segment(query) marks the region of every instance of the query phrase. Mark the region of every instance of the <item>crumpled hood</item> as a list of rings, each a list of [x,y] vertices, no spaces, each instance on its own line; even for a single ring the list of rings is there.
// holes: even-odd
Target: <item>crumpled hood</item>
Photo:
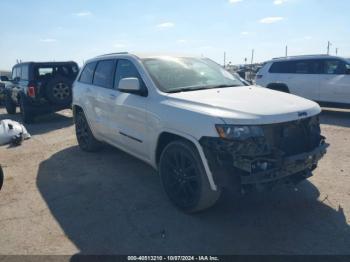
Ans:
[[[206,114],[220,118],[225,122],[229,124],[246,125],[259,125],[288,122],[320,114],[321,110],[318,104],[312,101],[293,95],[264,88],[257,86],[243,86],[237,87],[202,90],[168,94],[168,99],[166,103],[173,106]]]

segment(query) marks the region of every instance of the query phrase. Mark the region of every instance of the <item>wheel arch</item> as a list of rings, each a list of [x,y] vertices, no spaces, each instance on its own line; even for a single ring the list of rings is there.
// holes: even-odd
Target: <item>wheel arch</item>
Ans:
[[[85,115],[83,108],[81,106],[77,105],[73,104],[75,105],[72,105],[73,117],[75,117],[77,112],[82,111]]]
[[[171,130],[165,130],[159,134],[157,141],[154,159],[155,167],[158,168],[158,166],[161,154],[167,145],[172,142],[178,140],[185,140],[189,142],[196,148],[198,152],[205,170],[210,186],[212,190],[216,191],[218,190],[217,186],[214,181],[213,175],[209,167],[208,162],[206,158],[203,150],[198,140],[191,136],[186,134],[181,133]]]

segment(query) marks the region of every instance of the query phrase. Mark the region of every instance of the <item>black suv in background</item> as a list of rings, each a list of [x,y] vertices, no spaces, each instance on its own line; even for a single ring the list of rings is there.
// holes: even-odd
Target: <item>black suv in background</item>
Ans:
[[[30,62],[17,64],[13,67],[11,84],[6,86],[5,93],[5,105],[6,109],[9,114],[16,114],[16,107],[19,106],[24,123],[31,123],[37,115],[45,114],[59,111],[67,108],[71,108],[72,98],[72,85],[79,71],[77,63],[70,61],[72,62]]]
[[[0,105],[2,104],[5,97],[5,94],[4,93],[6,85],[10,84],[10,80],[9,80],[8,76],[0,75]]]

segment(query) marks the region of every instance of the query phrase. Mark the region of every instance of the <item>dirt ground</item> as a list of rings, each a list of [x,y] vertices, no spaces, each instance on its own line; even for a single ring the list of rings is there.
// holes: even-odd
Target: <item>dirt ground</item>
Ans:
[[[33,137],[17,148],[0,147],[0,163],[4,167],[5,179],[4,187],[0,193],[0,254],[191,254],[350,254],[350,110],[325,110],[321,118],[323,132],[331,146],[328,153],[310,180],[303,183],[296,189],[281,189],[274,192],[238,197],[226,192],[215,207],[203,213],[189,216],[181,213],[168,202],[161,188],[157,174],[153,169],[142,162],[116,149],[107,147],[100,153],[88,154],[79,150],[75,137],[71,111],[67,110],[54,115],[42,117],[33,125],[26,125]],[[6,115],[4,109],[0,109],[0,119],[19,119],[18,115],[12,116]]]

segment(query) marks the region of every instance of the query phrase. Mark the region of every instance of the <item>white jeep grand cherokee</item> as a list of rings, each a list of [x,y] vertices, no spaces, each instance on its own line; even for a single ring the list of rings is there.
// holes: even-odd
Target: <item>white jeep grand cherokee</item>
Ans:
[[[205,209],[213,205],[218,199],[223,188],[233,188],[245,192],[270,188],[282,184],[295,184],[309,177],[326,151],[327,145],[321,135],[318,117],[321,111],[316,103],[296,96],[259,87],[246,85],[210,59],[187,57],[140,57],[126,53],[120,53],[101,56],[88,61],[83,68],[74,85],[73,92],[73,108],[77,138],[81,149],[89,152],[99,149],[102,142],[110,144],[123,150],[148,163],[159,171],[162,184],[166,193],[173,204],[187,213]]]

